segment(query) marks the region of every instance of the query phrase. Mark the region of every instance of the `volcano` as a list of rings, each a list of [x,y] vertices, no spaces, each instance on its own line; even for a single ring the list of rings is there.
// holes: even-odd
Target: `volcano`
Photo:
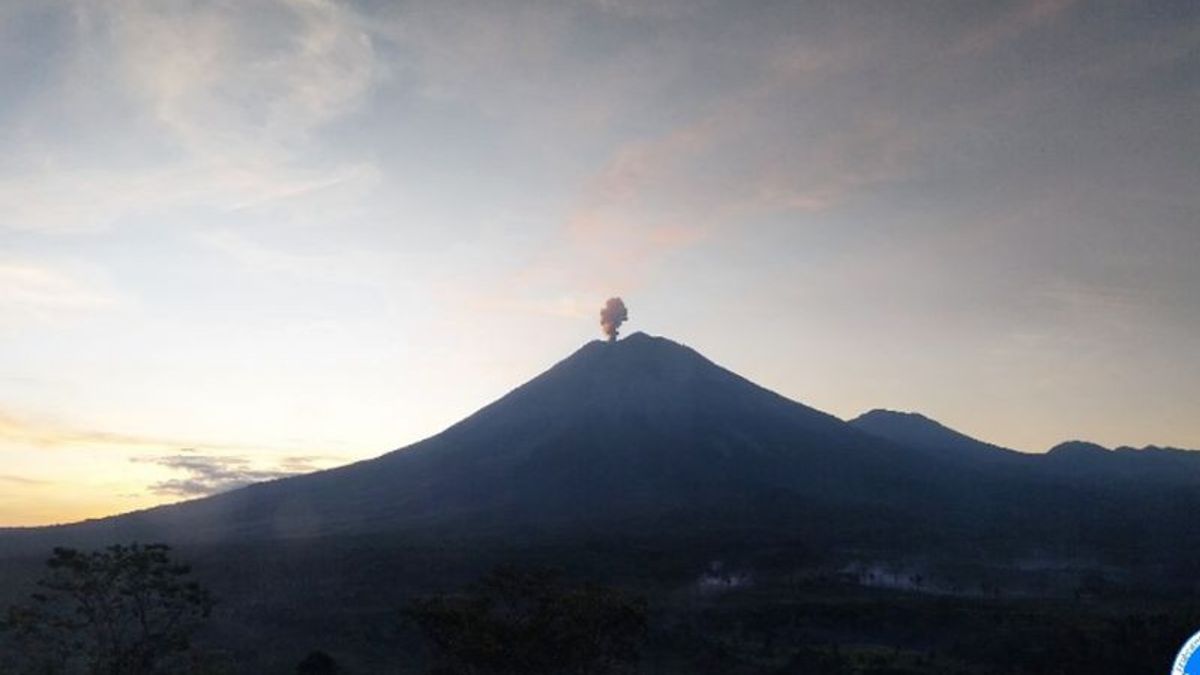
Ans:
[[[592,341],[540,375],[439,434],[376,458],[330,470],[261,483],[210,497],[77,524],[29,530],[6,542],[104,543],[137,539],[200,543],[408,533],[522,538],[590,532],[757,533],[850,545],[978,541],[1056,544],[1068,536],[1097,543],[1124,528],[1142,532],[1162,517],[1164,529],[1196,504],[1195,490],[1148,495],[1145,487],[1108,479],[1095,486],[1050,457],[1025,455],[979,442],[922,417],[876,412],[849,423],[781,396],[716,365],[692,349],[665,338],[636,333],[616,342]]]
[[[689,348],[665,338],[636,333],[616,342],[592,341],[545,372],[436,436],[371,460],[321,472],[257,484],[216,496],[54,529],[56,536],[91,533],[103,539],[158,538],[209,540],[282,538],[434,528],[495,532],[610,527],[661,520],[711,524],[712,518],[748,523],[826,508],[854,511],[895,508],[941,493],[935,457],[873,437],[834,417],[785,398],[720,367]]]

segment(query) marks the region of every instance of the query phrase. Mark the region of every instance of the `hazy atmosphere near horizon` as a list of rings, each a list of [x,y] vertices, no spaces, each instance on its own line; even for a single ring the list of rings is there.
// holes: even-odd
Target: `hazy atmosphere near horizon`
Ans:
[[[845,419],[874,408],[916,411],[991,443],[1035,453],[1072,438],[1118,445],[1200,446],[1200,3],[1060,0],[822,3],[595,0],[571,2],[0,0],[0,526],[48,524],[108,515],[379,455],[439,432],[600,336],[596,313],[608,296],[623,296],[631,317],[623,330],[666,336],[783,395]]]

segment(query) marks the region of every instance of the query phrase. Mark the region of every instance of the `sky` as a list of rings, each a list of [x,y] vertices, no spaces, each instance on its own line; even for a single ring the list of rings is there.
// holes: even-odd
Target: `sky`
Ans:
[[[1059,0],[928,2],[711,2],[707,0],[532,2],[266,0],[0,0],[0,525],[46,524],[107,515],[378,455],[437,433],[599,336],[598,310],[610,295],[626,299],[632,329],[670,337],[766,387],[845,419],[877,407],[919,412],[989,442],[1037,453],[1065,440],[1200,447],[1200,4]]]

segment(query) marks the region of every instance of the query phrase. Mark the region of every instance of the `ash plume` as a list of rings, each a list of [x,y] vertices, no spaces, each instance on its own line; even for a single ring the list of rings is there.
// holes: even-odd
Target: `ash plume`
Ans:
[[[618,335],[620,326],[628,319],[628,311],[622,299],[618,297],[614,297],[607,300],[600,313],[600,323],[603,331],[610,342],[615,341]]]

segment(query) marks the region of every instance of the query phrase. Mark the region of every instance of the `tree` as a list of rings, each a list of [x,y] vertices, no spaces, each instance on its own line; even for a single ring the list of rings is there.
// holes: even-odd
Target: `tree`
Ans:
[[[336,661],[331,656],[324,652],[317,650],[309,653],[298,665],[296,671],[298,675],[336,675],[339,671]]]
[[[553,574],[546,571],[524,572],[511,568],[498,568],[465,593],[454,597],[438,596],[415,601],[409,612],[431,644],[438,666],[434,672],[457,675],[518,675],[555,674],[596,675],[621,672],[636,664],[647,626],[645,601],[602,586],[566,587]]]
[[[68,548],[56,548],[47,563],[50,572],[37,583],[42,590],[32,596],[32,604],[10,608],[3,626],[20,648],[26,670],[42,673],[88,673],[92,675],[146,675],[167,670],[170,658],[188,650],[193,632],[211,612],[213,601],[208,591],[186,578],[191,568],[172,562],[165,544],[114,546],[88,553]]]

